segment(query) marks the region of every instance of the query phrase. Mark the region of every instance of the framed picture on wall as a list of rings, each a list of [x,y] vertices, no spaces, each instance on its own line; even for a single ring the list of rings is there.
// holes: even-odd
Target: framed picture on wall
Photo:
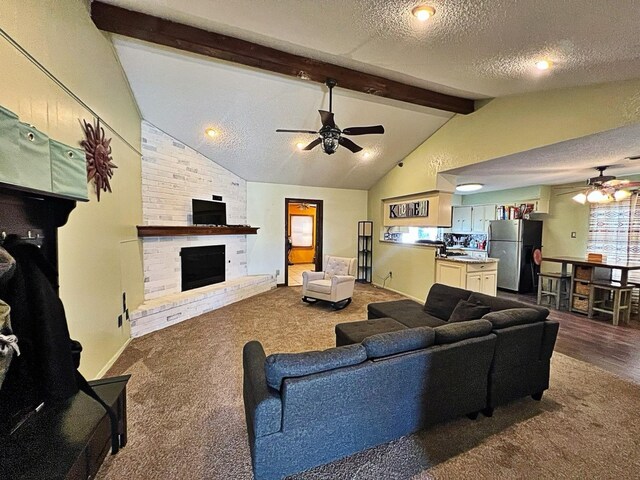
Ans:
[[[291,215],[291,238],[293,247],[313,247],[313,216],[305,215]]]

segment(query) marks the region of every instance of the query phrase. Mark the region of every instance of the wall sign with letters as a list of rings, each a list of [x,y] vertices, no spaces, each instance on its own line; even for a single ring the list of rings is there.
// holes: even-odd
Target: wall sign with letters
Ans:
[[[424,217],[428,217],[429,213],[429,200],[419,200],[417,201],[413,201],[387,205],[389,208],[389,218],[405,218]]]

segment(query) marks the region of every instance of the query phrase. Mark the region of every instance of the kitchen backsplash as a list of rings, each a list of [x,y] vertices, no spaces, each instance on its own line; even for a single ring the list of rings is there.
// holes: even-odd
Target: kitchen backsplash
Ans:
[[[487,242],[487,234],[464,234],[444,233],[442,239],[446,246],[449,247],[458,246],[466,248],[473,248],[485,250]]]

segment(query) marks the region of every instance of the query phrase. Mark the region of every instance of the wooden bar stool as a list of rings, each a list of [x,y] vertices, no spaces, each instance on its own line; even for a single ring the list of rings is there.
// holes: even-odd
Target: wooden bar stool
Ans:
[[[537,304],[542,306],[544,298],[548,301],[547,305],[555,305],[555,309],[560,310],[565,300],[566,300],[567,309],[569,305],[569,289],[570,275],[558,273],[538,273],[538,285]]]
[[[602,283],[591,283],[589,301],[588,318],[592,318],[594,311],[611,314],[614,327],[618,325],[622,315],[624,315],[624,321],[628,323],[630,318],[632,293],[634,286],[630,285],[623,286],[618,282]]]

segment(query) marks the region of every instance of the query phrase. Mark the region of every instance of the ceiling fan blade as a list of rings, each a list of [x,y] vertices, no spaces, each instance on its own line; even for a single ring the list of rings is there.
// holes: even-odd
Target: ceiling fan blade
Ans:
[[[324,126],[328,126],[334,128],[336,127],[334,120],[334,114],[331,112],[326,111],[322,110],[319,110],[319,111],[321,117],[322,125]]]
[[[351,140],[341,136],[339,139],[339,144],[350,150],[352,153],[356,153],[362,150],[362,147],[359,146],[353,142]]]
[[[322,142],[322,140],[321,138],[317,138],[309,144],[304,148],[302,150],[308,151],[313,149],[314,148]]]
[[[352,127],[345,128],[341,133],[348,135],[356,135],[377,134],[384,134],[384,128],[381,124],[376,126]]]
[[[281,129],[277,129],[276,132],[279,133],[300,133],[315,134],[319,133],[317,131],[305,130],[301,130]]]

